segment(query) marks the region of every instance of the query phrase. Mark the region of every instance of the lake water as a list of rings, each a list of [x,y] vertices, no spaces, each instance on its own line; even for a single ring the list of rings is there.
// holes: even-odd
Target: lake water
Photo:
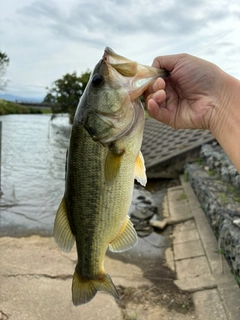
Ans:
[[[57,117],[51,121],[51,115],[15,115],[1,116],[0,121],[2,121],[2,162],[1,189],[3,194],[0,198],[0,236],[7,235],[22,235],[37,234],[48,235],[52,234],[52,230],[55,213],[62,198],[64,190],[65,166],[66,151],[68,144],[71,128],[68,122],[68,116],[64,115]]]
[[[66,151],[68,146],[71,130],[71,126],[67,115],[58,116],[51,120],[51,115],[16,115],[0,116],[0,120],[2,123],[2,162],[1,189],[3,194],[0,198],[0,236],[8,235],[11,236],[25,236],[34,234],[38,234],[46,236],[52,235],[53,225],[54,218],[64,192],[64,188]],[[155,181],[154,185],[157,186],[157,192],[150,192],[138,186],[134,189],[132,205],[129,212],[137,230],[139,235],[144,236],[150,233],[147,221],[156,213],[156,208],[161,208],[162,199],[166,192],[166,184],[159,186]]]

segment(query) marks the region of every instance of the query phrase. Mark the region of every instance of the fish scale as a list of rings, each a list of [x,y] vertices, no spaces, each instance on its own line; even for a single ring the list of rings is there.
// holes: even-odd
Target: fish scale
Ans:
[[[113,185],[108,186],[104,179],[104,162],[107,155],[108,149],[104,147],[98,142],[93,141],[91,137],[82,125],[73,129],[72,139],[79,141],[78,145],[74,145],[74,152],[73,154],[70,147],[69,154],[73,158],[69,158],[68,173],[69,177],[65,195],[68,215],[77,210],[82,214],[76,215],[70,217],[71,224],[72,229],[77,228],[87,231],[87,240],[86,242],[82,233],[76,236],[78,255],[82,260],[79,259],[77,266],[78,270],[83,274],[87,273],[90,277],[94,277],[102,271],[102,261],[109,243],[118,235],[126,217],[126,210],[120,208],[120,204],[128,208],[131,201],[133,184],[129,184],[128,180],[133,181],[133,170],[134,160],[124,159],[128,163],[132,163],[132,168],[123,164],[124,172],[119,172],[118,181]],[[85,256],[89,257],[88,264],[80,264],[85,261]],[[102,259],[97,259],[101,264],[96,264],[96,257],[102,257]],[[77,185],[73,192],[71,185]],[[125,184],[125,188],[121,187]]]

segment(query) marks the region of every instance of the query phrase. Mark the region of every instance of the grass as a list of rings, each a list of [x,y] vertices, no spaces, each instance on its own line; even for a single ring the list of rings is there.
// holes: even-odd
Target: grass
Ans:
[[[210,170],[206,172],[210,175],[208,176],[214,176],[216,174],[215,170]]]
[[[226,194],[227,193],[220,193],[220,197],[221,201],[222,204],[226,204],[228,200]]]
[[[2,99],[0,99],[0,115],[17,114],[36,114],[51,113],[51,110],[40,109],[36,108],[32,108],[20,105],[14,102],[7,101]]]
[[[187,200],[188,202],[188,198],[187,194],[184,193],[180,195],[176,200],[180,201],[181,200]]]
[[[239,286],[240,286],[240,276],[236,274],[234,270],[232,270],[232,273],[235,279]]]
[[[186,171],[184,171],[184,181],[187,182],[188,182],[189,178],[189,173],[186,169]]]
[[[221,248],[215,250],[213,251],[219,254],[225,255],[226,253],[225,249]]]

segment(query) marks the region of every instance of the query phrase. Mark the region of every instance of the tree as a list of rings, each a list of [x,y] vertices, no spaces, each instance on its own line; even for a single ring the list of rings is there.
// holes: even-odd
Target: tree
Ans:
[[[53,84],[51,88],[47,88],[48,92],[45,97],[43,102],[53,104],[52,110],[56,113],[61,112],[65,112],[69,113],[71,118],[74,116],[79,100],[82,95],[87,84],[90,76],[90,71],[87,71],[79,76],[78,77],[75,71],[71,74],[66,74],[60,79],[56,80]]]
[[[0,90],[4,90],[3,89],[6,85],[7,81],[3,78],[6,72],[6,69],[9,64],[10,59],[9,58],[6,53],[4,53],[0,51]]]

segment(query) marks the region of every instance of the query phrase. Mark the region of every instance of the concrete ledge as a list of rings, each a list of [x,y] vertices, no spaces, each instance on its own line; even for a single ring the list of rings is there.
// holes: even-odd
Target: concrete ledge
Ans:
[[[181,290],[186,290],[190,292],[196,292],[193,294],[198,319],[209,320],[221,319],[225,320],[229,319],[234,320],[240,319],[240,289],[236,282],[224,257],[218,253],[218,244],[216,239],[205,215],[189,183],[185,181],[183,176],[181,176],[181,181],[182,187],[168,189],[169,216],[179,220],[186,215],[192,215],[193,219],[187,222],[187,225],[182,224],[178,224],[173,231],[173,243],[172,243],[177,276],[175,283]]]
[[[174,283],[182,290],[188,291],[189,292],[193,292],[206,290],[210,289],[217,288],[217,282],[211,274],[204,275],[193,278],[191,277],[186,277],[183,279],[179,280],[175,280]]]

